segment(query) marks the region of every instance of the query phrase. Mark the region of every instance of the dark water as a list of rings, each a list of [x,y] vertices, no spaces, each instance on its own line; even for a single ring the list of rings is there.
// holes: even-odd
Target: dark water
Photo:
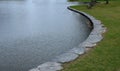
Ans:
[[[68,6],[72,4],[66,2],[66,0],[27,0],[17,1],[11,0],[13,1],[0,1],[0,71],[26,71],[32,68],[37,66],[42,63],[48,61],[58,55],[76,46],[81,42],[85,40],[88,35],[90,31],[90,30],[85,23],[86,23],[86,20],[81,16],[70,11],[66,8]]]

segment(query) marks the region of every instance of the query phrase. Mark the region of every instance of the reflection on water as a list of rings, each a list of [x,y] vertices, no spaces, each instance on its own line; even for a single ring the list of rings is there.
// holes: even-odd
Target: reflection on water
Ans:
[[[26,71],[42,63],[50,60],[56,56],[76,46],[81,42],[85,40],[88,35],[90,31],[86,24],[84,23],[86,23],[85,19],[78,14],[76,14],[68,10],[67,9],[66,7],[70,5],[70,4],[65,1],[67,0],[23,0],[21,1],[0,1],[0,71]]]

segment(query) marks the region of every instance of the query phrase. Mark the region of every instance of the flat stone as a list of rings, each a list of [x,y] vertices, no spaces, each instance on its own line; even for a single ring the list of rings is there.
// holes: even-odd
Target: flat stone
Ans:
[[[107,30],[105,29],[93,29],[91,33],[89,34],[92,35],[97,35],[102,34]]]
[[[98,25],[95,27],[94,28],[91,33],[97,34],[95,33],[100,34],[101,34],[105,32],[106,31],[106,27],[103,27],[99,25]]]
[[[68,52],[72,53],[79,54],[79,55],[84,54],[85,50],[85,47],[75,47]]]
[[[63,54],[59,56],[58,56],[54,59],[51,61],[60,62],[62,63],[72,61],[78,57],[78,55],[74,53],[73,53],[68,52]]]
[[[55,71],[63,69],[62,68],[61,64],[56,62],[47,62],[43,64],[42,64],[37,67],[38,70],[43,71]]]
[[[84,40],[87,42],[94,43],[96,43],[102,40],[103,39],[102,35],[90,35],[87,39],[88,40]]]
[[[92,47],[96,46],[96,43],[84,42],[80,45],[86,47]]]
[[[32,69],[28,71],[41,71],[36,68]]]
[[[40,65],[36,68],[34,68],[28,71],[55,71],[63,69],[60,63],[54,62],[47,62],[45,63]]]
[[[105,29],[101,26],[98,27],[98,26],[93,29],[94,30],[99,32],[103,30]]]
[[[93,25],[100,24],[101,24],[101,21],[99,20],[93,20],[91,21],[95,24]]]
[[[98,30],[96,29],[100,30],[103,29],[102,25],[95,25],[94,28],[94,29]]]

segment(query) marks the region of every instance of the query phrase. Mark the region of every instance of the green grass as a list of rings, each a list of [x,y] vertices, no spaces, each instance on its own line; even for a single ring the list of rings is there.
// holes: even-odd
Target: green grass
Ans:
[[[90,2],[92,0],[67,0],[70,2],[78,1],[81,2]],[[108,0],[111,1],[120,1],[118,0]],[[104,0],[96,0],[99,1],[106,1]]]
[[[74,8],[78,10],[83,11],[93,16],[102,21],[103,24],[107,27],[107,31],[104,35],[104,39],[99,43],[98,44],[98,45],[86,54],[85,54],[74,61],[67,63],[63,64],[64,68],[62,71],[120,71],[120,1],[111,1],[110,4],[107,5],[102,3],[97,5],[91,9],[87,9],[86,6],[72,6],[72,8]]]

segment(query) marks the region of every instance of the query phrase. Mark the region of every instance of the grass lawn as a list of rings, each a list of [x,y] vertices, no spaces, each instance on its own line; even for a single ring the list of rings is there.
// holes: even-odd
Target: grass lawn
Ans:
[[[81,11],[85,12],[93,16],[102,21],[103,24],[107,27],[107,31],[104,35],[104,39],[99,43],[98,44],[98,45],[86,54],[85,54],[81,56],[77,59],[74,61],[67,63],[63,64],[64,68],[62,71],[120,71],[120,1],[111,1],[110,4],[106,5],[104,3],[98,4],[94,7],[91,9],[87,9],[87,7],[85,6],[73,6],[71,7]]]

